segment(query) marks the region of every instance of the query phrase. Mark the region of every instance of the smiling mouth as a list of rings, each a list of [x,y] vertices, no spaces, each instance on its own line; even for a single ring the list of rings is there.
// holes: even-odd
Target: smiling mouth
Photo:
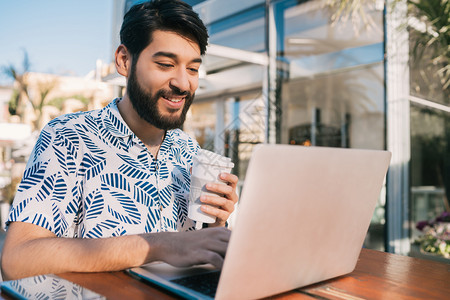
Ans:
[[[171,102],[176,103],[183,101],[186,98],[184,97],[180,98],[176,98],[163,96],[161,97]]]

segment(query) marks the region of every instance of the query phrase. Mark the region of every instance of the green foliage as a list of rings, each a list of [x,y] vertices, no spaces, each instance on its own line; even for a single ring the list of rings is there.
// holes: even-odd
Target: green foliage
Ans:
[[[17,110],[19,99],[20,99],[19,92],[17,89],[14,89],[8,104],[8,110],[10,114],[11,115],[15,115],[17,114]]]
[[[0,198],[1,199],[2,199],[7,203],[11,204],[13,202],[15,195],[17,191],[18,186],[21,180],[21,178],[13,178],[11,182],[1,189],[0,190],[0,194],[2,194]]]
[[[346,22],[349,18],[352,21],[355,33],[358,34],[358,28],[361,21],[365,28],[375,27],[374,21],[372,19],[365,11],[365,7],[370,6],[374,6],[377,0],[326,0],[323,6],[331,10],[331,21],[333,25],[339,22]]]
[[[3,66],[2,69],[2,73],[3,73],[12,79],[16,81],[20,81],[21,78],[22,80],[23,74],[24,74],[28,72],[30,68],[30,63],[28,54],[26,50],[23,50],[24,54],[24,56],[22,64],[23,72],[19,73],[16,67],[11,64],[7,66]]]
[[[72,98],[77,99],[81,101],[83,104],[87,106],[91,100],[90,98],[82,95],[75,95],[69,98]]]
[[[50,105],[55,107],[61,110],[64,102],[67,98],[68,97],[57,97],[48,101],[47,105]]]
[[[59,109],[60,110],[62,110],[64,102],[69,99],[75,99],[79,100],[86,106],[89,104],[90,100],[91,99],[87,97],[82,95],[72,95],[74,96],[64,97],[57,97],[52,99],[48,101],[47,105],[50,105],[55,107]]]
[[[450,241],[446,240],[442,240],[429,234],[423,236],[419,239],[417,241],[418,244],[420,244],[420,248],[425,252],[433,253],[439,255],[449,258],[450,256]]]
[[[22,118],[22,110],[21,108],[23,100],[23,96],[29,99],[29,88],[28,83],[24,75],[29,71],[30,64],[27,52],[24,49],[23,69],[23,73],[19,72],[17,68],[11,64],[6,66],[1,66],[1,72],[3,73],[13,80],[14,80],[17,86],[17,89],[15,89],[11,98],[9,102],[8,108],[10,115],[18,115]]]
[[[442,256],[446,258],[450,258],[450,213],[444,212],[435,220],[430,222],[426,221],[421,221],[416,224],[417,229],[421,230],[424,233],[414,242],[420,245],[420,250],[426,252],[431,253]]]
[[[430,63],[437,67],[442,89],[448,91],[450,88],[450,0],[408,0],[409,10],[409,17],[417,19],[425,24],[425,30],[420,30],[419,28],[411,26],[411,38],[413,42],[412,55],[415,61],[420,61],[424,56],[427,51],[430,56]]]

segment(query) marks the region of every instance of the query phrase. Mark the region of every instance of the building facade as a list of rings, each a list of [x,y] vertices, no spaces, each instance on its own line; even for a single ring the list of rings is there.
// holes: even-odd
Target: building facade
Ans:
[[[278,0],[227,0],[190,1],[209,30],[210,42],[200,76],[200,86],[184,127],[185,131],[194,136],[202,147],[231,157],[235,163],[234,171],[245,185],[245,174],[253,146],[259,143],[276,143],[297,145],[389,150],[393,155],[385,186],[380,196],[366,240],[366,247],[407,255],[415,235],[414,223],[424,218],[429,219],[446,209],[445,186],[449,179],[432,168],[444,167],[440,161],[449,154],[448,140],[443,125],[449,118],[448,101],[440,94],[441,104],[411,92],[411,77],[417,72],[409,67],[409,32],[402,26],[406,21],[406,6],[402,2],[391,11],[389,1],[368,1],[357,14],[339,16],[335,7],[328,5],[326,1]],[[124,11],[137,1],[118,1],[116,6]],[[444,148],[436,150],[431,143],[445,143]]]

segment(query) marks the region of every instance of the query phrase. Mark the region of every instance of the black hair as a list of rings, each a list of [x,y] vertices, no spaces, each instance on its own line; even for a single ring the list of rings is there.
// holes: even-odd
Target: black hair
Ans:
[[[194,38],[199,45],[201,56],[205,53],[208,42],[208,35],[206,27],[191,6],[184,2],[179,0],[154,0],[135,5],[125,14],[120,33],[120,39],[122,44],[126,47],[131,54],[135,63],[140,54],[152,41],[152,35],[155,30],[172,31],[190,38]]]

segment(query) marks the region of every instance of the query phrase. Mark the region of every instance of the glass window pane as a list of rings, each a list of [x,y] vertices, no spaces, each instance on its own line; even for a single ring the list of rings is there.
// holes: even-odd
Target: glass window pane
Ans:
[[[449,244],[450,227],[443,227],[449,222],[443,222],[443,212],[450,212],[450,113],[448,109],[450,104],[450,87],[445,85],[446,80],[444,69],[448,64],[448,43],[443,41],[448,40],[448,35],[438,35],[434,34],[448,23],[447,16],[441,12],[439,1],[434,3],[435,9],[430,12],[436,16],[428,19],[421,18],[425,11],[423,7],[409,11],[428,27],[426,33],[413,26],[409,27],[411,56],[409,60],[410,74],[410,104],[411,155],[410,172],[410,219],[411,249],[410,255],[430,259],[444,261],[443,252],[448,255],[448,247],[445,251],[445,239]],[[417,224],[423,224],[429,222],[433,224],[418,231]],[[423,254],[424,250],[433,254]],[[438,217],[441,221],[435,222]],[[425,13],[428,17],[429,10]],[[420,246],[416,241],[421,241]]]
[[[445,211],[449,209],[448,198],[450,190],[450,114],[447,112],[411,105],[411,112],[411,198],[410,202],[411,216],[411,236],[413,242],[418,236],[424,234],[416,228],[417,223],[421,221],[432,221],[439,216]]]
[[[281,142],[287,144],[372,149],[385,149],[385,116],[383,11],[365,6],[365,12],[372,22],[373,26],[367,29],[363,23],[342,20],[334,24],[330,22],[331,11],[323,8],[321,1],[310,1],[299,3],[295,1],[281,1],[274,4],[278,40],[277,44],[280,80],[277,89],[281,112],[280,124]],[[384,250],[385,197],[382,192],[371,223],[365,245],[370,248]]]
[[[282,123],[282,143],[323,146],[374,149],[384,149],[384,122],[383,63],[377,64],[316,77],[291,80],[283,84],[282,91],[283,114]]]
[[[265,51],[265,11],[264,6],[259,6],[255,8],[241,12],[237,14],[216,22],[208,26],[210,37],[209,43],[248,51],[259,52]],[[204,64],[207,73],[216,72],[220,70],[243,64],[243,61],[229,59],[227,58],[208,55],[205,57]]]

